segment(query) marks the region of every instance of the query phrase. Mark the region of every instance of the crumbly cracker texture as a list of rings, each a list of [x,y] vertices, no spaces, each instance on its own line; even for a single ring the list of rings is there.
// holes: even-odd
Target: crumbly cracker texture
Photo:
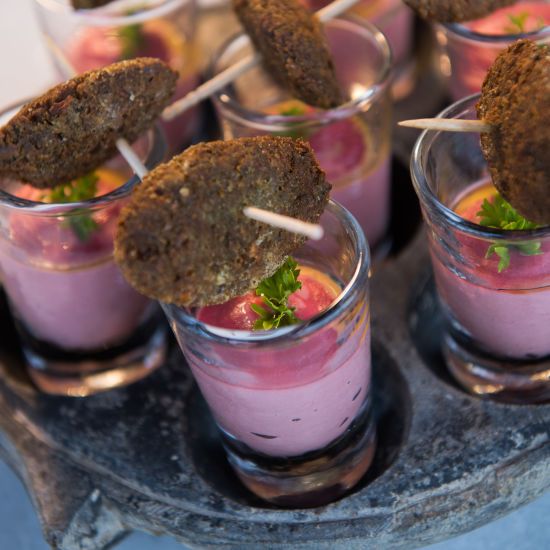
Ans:
[[[484,17],[490,14],[497,9],[511,5],[517,2],[517,0],[403,0],[410,7],[421,17],[428,20],[442,22],[460,22],[469,21]]]
[[[123,137],[131,143],[150,128],[174,94],[178,74],[162,61],[151,58],[136,58],[84,73],[56,86],[38,98],[23,106],[19,111],[0,131],[0,174],[26,182],[38,188],[54,187],[85,175],[98,167],[117,153],[116,140]]]
[[[548,49],[528,40],[523,40],[515,43],[499,55],[490,68],[483,83],[481,97],[477,106],[478,118],[493,125],[493,130],[481,135],[481,145],[495,186],[503,197],[527,220],[543,225],[550,224],[550,64]]]
[[[296,0],[233,0],[233,9],[256,48],[262,55],[264,67],[275,80],[295,97],[310,105],[326,109],[335,107],[346,101],[337,81],[333,59],[320,22],[311,12]]]
[[[115,259],[129,283],[142,293],[154,299],[183,306],[201,306],[221,303],[254,289],[263,279],[272,275],[293,251],[305,242],[305,237],[247,218],[243,213],[244,206],[254,206],[317,224],[327,203],[330,187],[308,144],[299,140],[283,137],[262,136],[197,144],[151,171],[134,190],[128,203],[122,210],[115,239]]]

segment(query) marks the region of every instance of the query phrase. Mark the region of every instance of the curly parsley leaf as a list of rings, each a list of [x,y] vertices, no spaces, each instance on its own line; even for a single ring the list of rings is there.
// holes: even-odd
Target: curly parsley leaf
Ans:
[[[95,197],[98,190],[97,184],[100,179],[94,172],[69,183],[60,185],[54,188],[47,194],[42,196],[42,200],[51,203],[67,203],[84,201]],[[76,209],[68,212],[66,221],[63,226],[70,226],[77,236],[80,241],[85,242],[89,239],[91,233],[97,229],[98,225],[88,212],[84,209]]]
[[[511,14],[507,14],[508,19],[511,24],[504,27],[504,30],[509,34],[521,34],[525,32],[526,24],[527,20],[530,15],[528,11],[522,11],[517,15]]]
[[[275,274],[261,282],[256,290],[256,294],[262,297],[264,304],[269,310],[259,305],[251,303],[250,306],[254,312],[259,315],[253,326],[254,330],[267,330],[298,323],[302,320],[295,317],[294,312],[296,308],[288,308],[288,297],[302,287],[302,283],[297,280],[300,272],[297,268],[297,264],[290,256],[283,265],[279,268]]]
[[[141,25],[136,23],[137,24],[131,24],[121,28],[118,32],[118,35],[121,42],[121,58],[124,60],[131,59],[137,56],[144,49],[146,42],[146,37]]]
[[[509,25],[505,25],[504,28],[505,32],[509,34],[522,34],[527,32],[527,24],[530,14],[528,11],[522,11],[517,15],[511,14],[507,14],[508,19],[511,24]],[[537,26],[535,30],[539,30],[545,27],[546,25],[543,17],[539,16],[537,18]]]
[[[294,139],[303,138],[301,139],[306,139],[309,134],[309,131],[305,129],[292,129],[292,126],[297,126],[301,124],[300,122],[288,122],[288,130],[278,132],[274,135],[285,137],[290,137]],[[306,107],[298,103],[292,103],[285,108],[280,110],[279,114],[283,116],[293,117],[305,115],[307,112]]]
[[[62,184],[52,189],[45,197],[48,202],[57,203],[66,203],[84,201],[93,198],[97,192],[97,185],[99,178],[94,172],[67,184]]]
[[[306,110],[304,106],[300,106],[302,105],[295,103],[297,104],[292,104],[285,109],[281,110],[280,114],[284,116],[301,116],[305,114],[306,114]]]
[[[485,198],[482,204],[481,209],[476,215],[480,217],[480,225],[499,229],[510,230],[522,230],[535,229],[541,226],[525,219],[506,201],[497,193],[494,197],[493,204]],[[498,273],[508,268],[510,263],[510,249],[514,248],[518,250],[520,254],[528,256],[542,254],[540,241],[516,242],[508,242],[504,242],[494,243],[489,246],[485,257],[487,258],[495,253],[499,256]]]

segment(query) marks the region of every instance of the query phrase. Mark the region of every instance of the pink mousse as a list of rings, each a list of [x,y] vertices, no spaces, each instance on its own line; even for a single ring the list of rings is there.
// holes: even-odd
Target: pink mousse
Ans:
[[[238,342],[230,346],[212,343],[208,349],[208,361],[202,361],[197,354],[188,358],[196,380],[218,423],[223,430],[256,451],[276,456],[296,456],[324,447],[337,438],[349,427],[368,395],[370,382],[370,336],[369,317],[365,307],[358,312],[352,323],[342,326],[330,324],[309,336],[294,341],[284,336],[271,341],[263,341],[262,347],[240,348]],[[307,319],[328,307],[338,293],[333,282],[315,270],[302,268],[301,280],[304,288],[289,302],[297,308],[295,314],[302,319]],[[198,315],[199,320],[227,328],[238,329],[249,328],[257,317],[247,305],[249,301],[258,301],[253,293],[222,305],[200,308]]]
[[[450,89],[452,97],[456,100],[480,91],[484,79],[489,68],[500,51],[506,48],[509,43],[505,42],[495,42],[471,41],[456,36],[451,32],[448,37],[448,43],[447,47],[451,63],[451,70]],[[525,32],[537,31],[541,26],[550,26],[550,4],[544,2],[520,1],[513,5],[497,10],[487,17],[463,24],[468,28],[477,33],[489,36],[519,34],[520,30],[511,23],[510,16],[518,17],[525,13],[529,14],[525,21]]]
[[[510,248],[510,266],[498,273],[499,257],[495,254],[485,258],[490,242],[459,234],[458,238],[462,244],[461,254],[470,268],[459,267],[466,279],[452,272],[432,253],[433,266],[439,293],[460,325],[467,331],[480,347],[501,357],[520,359],[544,357],[550,354],[550,240],[540,241],[543,254],[531,256],[522,255],[517,249]],[[479,219],[476,215],[480,208],[484,196],[480,196],[465,206],[458,205],[455,210],[464,218],[477,223]],[[485,186],[487,198],[494,194],[494,188]]]
[[[86,242],[80,241],[70,226],[58,218],[10,213],[8,240],[0,239],[0,268],[2,280],[15,313],[35,337],[65,349],[76,351],[94,350],[124,341],[133,331],[145,314],[150,301],[133,290],[124,280],[112,257],[113,238],[116,226],[116,219],[120,206],[93,214],[98,227]],[[38,201],[43,192],[23,185],[17,192],[17,196]]]

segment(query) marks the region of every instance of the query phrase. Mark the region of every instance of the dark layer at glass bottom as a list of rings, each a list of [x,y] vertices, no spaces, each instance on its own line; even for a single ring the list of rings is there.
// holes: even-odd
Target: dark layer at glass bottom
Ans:
[[[273,457],[253,451],[246,445],[222,431],[222,440],[229,462],[239,478],[248,489],[261,498],[278,506],[293,507],[310,507],[322,505],[333,501],[342,496],[358,482],[368,469],[373,459],[376,446],[376,430],[371,408],[371,400],[368,399],[358,415],[343,435],[325,447],[296,457]]]
[[[28,373],[32,380],[41,391],[50,394],[72,396],[84,396],[133,383],[147,375],[163,364],[166,356],[168,330],[161,310],[158,308],[140,325],[128,339],[117,345],[108,348],[78,352],[66,350],[35,338],[17,318],[15,320]]]

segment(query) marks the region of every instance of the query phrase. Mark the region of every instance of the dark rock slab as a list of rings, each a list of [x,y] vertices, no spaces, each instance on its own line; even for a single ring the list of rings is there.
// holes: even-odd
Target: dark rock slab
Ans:
[[[550,486],[550,405],[524,406],[498,404],[467,395],[446,376],[439,349],[440,333],[439,310],[434,294],[424,238],[421,232],[401,256],[380,267],[372,277],[374,386],[379,442],[374,464],[356,489],[348,496],[328,506],[309,509],[278,509],[261,502],[241,486],[226,463],[212,420],[175,344],[165,367],[132,386],[81,399],[45,396],[35,391],[25,375],[6,309],[0,311],[2,342],[0,353],[0,454],[17,473],[32,497],[48,542],[56,549],[105,549],[133,529],[169,534],[195,548],[274,549],[402,549],[419,547],[480,526],[538,497]]]

